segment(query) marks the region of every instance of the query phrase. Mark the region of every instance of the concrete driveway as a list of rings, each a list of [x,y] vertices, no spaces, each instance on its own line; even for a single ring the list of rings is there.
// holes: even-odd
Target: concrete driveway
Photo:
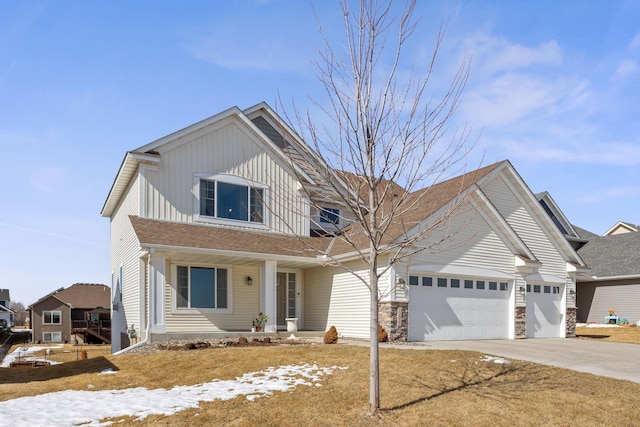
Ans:
[[[534,362],[608,377],[627,380],[640,383],[640,345],[592,340],[574,339],[549,338],[545,339],[495,340],[446,341],[428,342],[420,346],[427,349],[448,349],[477,351],[491,355]]]

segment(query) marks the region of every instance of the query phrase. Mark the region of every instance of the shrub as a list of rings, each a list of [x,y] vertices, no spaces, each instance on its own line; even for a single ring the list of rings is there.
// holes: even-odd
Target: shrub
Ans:
[[[386,331],[382,326],[383,325],[378,324],[378,342],[387,342],[388,340],[388,335]]]
[[[81,359],[84,360],[88,359],[88,353],[86,349],[82,349],[81,352]]]
[[[327,344],[334,344],[338,342],[338,334],[336,329],[335,326],[331,326],[329,330],[325,333],[324,338],[324,343]]]

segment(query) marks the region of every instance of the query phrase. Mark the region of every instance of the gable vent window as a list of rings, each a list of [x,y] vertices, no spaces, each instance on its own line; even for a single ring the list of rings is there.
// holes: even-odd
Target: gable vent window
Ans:
[[[197,209],[200,218],[210,218],[227,220],[242,221],[249,223],[260,224],[265,224],[264,207],[266,189],[256,185],[250,185],[243,178],[228,176],[219,179],[199,178],[196,183],[196,193],[199,198]]]

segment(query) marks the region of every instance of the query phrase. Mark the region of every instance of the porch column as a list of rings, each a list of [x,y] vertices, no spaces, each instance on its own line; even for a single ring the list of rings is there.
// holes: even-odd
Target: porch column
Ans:
[[[262,274],[261,287],[261,304],[260,302],[261,311],[267,315],[270,318],[265,326],[265,332],[277,332],[277,307],[276,302],[277,296],[276,285],[277,275],[276,277],[277,267],[277,262],[272,260],[268,260],[264,262]]]
[[[151,333],[165,333],[164,298],[165,270],[165,258],[156,255],[152,252],[149,257],[149,270],[148,274],[149,288],[149,315],[150,329]]]

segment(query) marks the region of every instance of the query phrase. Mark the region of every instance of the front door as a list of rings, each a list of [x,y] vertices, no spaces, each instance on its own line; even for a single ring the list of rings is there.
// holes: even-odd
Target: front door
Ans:
[[[296,317],[296,272],[277,272],[277,324],[279,328],[286,328],[286,318],[292,317]]]

